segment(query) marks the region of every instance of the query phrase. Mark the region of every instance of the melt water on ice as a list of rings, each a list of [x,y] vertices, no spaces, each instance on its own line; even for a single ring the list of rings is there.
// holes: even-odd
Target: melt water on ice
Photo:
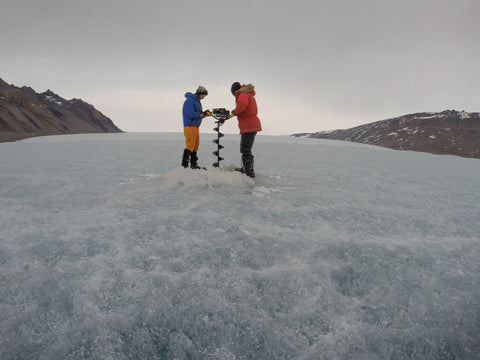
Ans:
[[[480,348],[480,160],[383,149],[370,146],[324,140],[258,136],[254,148],[257,177],[253,180],[230,169],[239,162],[239,135],[228,135],[222,139],[225,170],[213,170],[214,135],[202,134],[198,162],[209,171],[187,170],[179,167],[184,144],[182,134],[101,134],[34,138],[0,146],[0,360],[23,359],[343,359],[478,359]]]

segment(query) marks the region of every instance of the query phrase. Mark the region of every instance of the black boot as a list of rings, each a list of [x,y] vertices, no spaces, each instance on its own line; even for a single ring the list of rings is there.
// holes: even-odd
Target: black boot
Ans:
[[[191,153],[188,149],[184,149],[182,160],[182,164],[181,164],[185,169],[186,167],[187,169],[191,154]]]
[[[193,169],[200,169],[200,168],[197,163],[198,159],[196,150],[195,152],[194,150],[192,153],[191,151],[190,167]]]
[[[255,178],[254,165],[254,160],[253,155],[249,155],[251,156],[242,156],[243,168],[243,173],[252,178]]]

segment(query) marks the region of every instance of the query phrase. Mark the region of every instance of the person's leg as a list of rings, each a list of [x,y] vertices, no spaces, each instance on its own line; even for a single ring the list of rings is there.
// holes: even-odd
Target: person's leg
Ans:
[[[187,126],[189,127],[184,127],[184,131],[186,143],[186,149],[187,149],[191,152],[195,151],[196,149],[197,143],[196,145],[197,139],[197,133],[198,127],[192,126]]]
[[[192,153],[195,149],[194,135],[193,128],[195,127],[190,126],[188,127],[184,127],[184,132],[186,144],[186,148],[184,150],[182,160],[182,166],[186,168],[187,167]]]
[[[242,155],[243,171],[246,175],[251,177],[255,177],[254,168],[254,157],[251,150],[252,150],[253,145],[256,134],[256,132],[252,132],[246,133],[241,134],[240,151]]]
[[[194,150],[191,153],[191,168],[195,169],[199,168],[198,163],[198,158],[197,153],[199,146],[200,141],[199,136],[199,127],[193,127],[196,130],[192,131],[193,133],[193,140],[192,138],[193,146]]]

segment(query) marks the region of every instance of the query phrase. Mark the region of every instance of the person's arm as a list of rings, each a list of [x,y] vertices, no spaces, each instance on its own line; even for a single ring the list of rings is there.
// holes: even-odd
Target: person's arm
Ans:
[[[244,112],[248,106],[249,102],[249,98],[248,95],[244,94],[240,94],[238,98],[236,103],[236,107],[233,111],[234,115],[238,116],[240,114]]]

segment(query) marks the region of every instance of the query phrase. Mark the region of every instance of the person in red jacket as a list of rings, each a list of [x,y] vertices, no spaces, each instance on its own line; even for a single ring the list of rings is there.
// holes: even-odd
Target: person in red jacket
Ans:
[[[258,131],[262,131],[260,120],[257,115],[258,113],[257,104],[255,98],[255,92],[253,84],[242,85],[238,82],[234,82],[231,87],[231,91],[236,99],[236,107],[232,112],[232,116],[237,116],[241,136],[240,149],[242,156],[242,163],[243,167],[240,170],[248,176],[253,178],[255,177],[254,166],[254,157],[252,153],[252,149],[255,137]]]

